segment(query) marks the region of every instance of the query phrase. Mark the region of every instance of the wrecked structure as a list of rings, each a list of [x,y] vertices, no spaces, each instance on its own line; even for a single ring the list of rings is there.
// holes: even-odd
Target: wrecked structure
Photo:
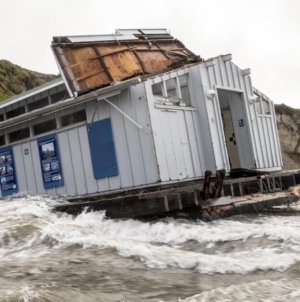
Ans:
[[[174,38],[164,29],[135,30],[120,30],[114,35],[54,37],[51,46],[62,78],[46,84],[0,103],[0,141],[1,195],[5,196],[15,193],[85,196],[91,196],[158,187],[203,179],[206,171],[224,170],[228,174],[234,169],[245,169],[263,171],[281,171],[282,162],[273,103],[269,98],[252,86],[249,69],[241,69],[233,63],[231,54],[204,60],[186,48],[183,43]],[[163,206],[169,208],[164,197]]]

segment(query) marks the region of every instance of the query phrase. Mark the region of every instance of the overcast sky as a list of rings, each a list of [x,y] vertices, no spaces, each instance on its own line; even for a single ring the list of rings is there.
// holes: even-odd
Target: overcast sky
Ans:
[[[70,35],[104,34],[113,33],[116,28],[166,28],[170,30],[172,35],[180,40],[191,50],[205,59],[223,54],[232,53],[234,63],[243,69],[250,68],[253,85],[268,96],[276,103],[283,103],[296,108],[300,108],[300,4],[300,0],[208,0],[204,1],[178,0],[152,0],[148,1],[128,0],[101,1],[93,0],[0,0],[1,8],[0,31],[0,59],[6,59],[25,68],[40,72],[58,74],[58,69],[51,51],[50,46],[53,36]]]

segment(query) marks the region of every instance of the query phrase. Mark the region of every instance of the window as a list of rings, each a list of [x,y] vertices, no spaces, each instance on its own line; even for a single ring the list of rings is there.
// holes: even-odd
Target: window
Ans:
[[[30,132],[28,127],[26,128],[22,128],[24,129],[19,130],[9,133],[9,140],[11,143],[13,142],[27,138],[31,137],[30,136]]]
[[[4,121],[4,115],[2,113],[0,116],[0,122]]]
[[[68,94],[67,91],[63,90],[64,91],[61,91],[52,95],[51,96],[51,103],[53,103],[51,104],[56,103],[65,99],[68,98]]]
[[[188,83],[187,79],[187,75],[183,75],[179,77],[178,76],[180,88],[182,99],[186,105],[187,106],[191,106],[191,101],[189,91]]]
[[[258,115],[259,114],[265,114],[270,115],[271,113],[270,109],[270,105],[269,101],[260,96],[256,94],[254,94],[256,98],[255,103],[255,109]]]
[[[7,119],[9,119],[20,115],[25,113],[25,106],[20,107],[18,108],[7,112]]]
[[[1,146],[5,145],[6,141],[5,143],[5,135],[1,135],[0,138],[0,146]]]
[[[56,120],[54,119],[44,122],[40,123],[33,126],[34,135],[38,135],[49,131],[55,130],[57,128],[56,125]]]
[[[48,97],[41,99],[34,102],[28,104],[28,111],[32,111],[46,106],[50,104],[49,103]]]
[[[183,75],[181,76],[169,79],[160,83],[155,84],[152,86],[152,90],[155,100],[158,101],[163,102],[163,104],[168,105],[191,106],[191,102],[188,85],[187,75]]]
[[[268,101],[262,98],[263,113],[266,114],[271,114],[270,109],[270,105]]]
[[[86,121],[86,114],[85,110],[81,110],[64,116],[61,119],[61,126],[63,127],[80,122],[85,121]]]
[[[152,87],[152,91],[154,96],[163,98],[163,88],[162,90],[163,83],[156,83],[158,84],[154,84]]]
[[[177,96],[179,95],[178,90],[177,82],[177,78],[174,78],[170,79],[165,82],[166,84],[167,95],[168,101],[172,102],[173,103],[177,103],[181,101],[181,99]]]
[[[262,112],[260,100],[260,96],[259,96],[256,94],[254,94],[255,98],[256,98],[255,101],[255,109],[258,114],[262,114]]]

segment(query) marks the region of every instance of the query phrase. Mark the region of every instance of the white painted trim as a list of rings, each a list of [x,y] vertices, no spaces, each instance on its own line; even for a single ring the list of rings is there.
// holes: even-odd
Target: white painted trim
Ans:
[[[189,107],[183,106],[174,106],[176,105],[172,106],[166,105],[154,104],[154,107],[160,109],[164,109],[179,110],[192,111],[196,111],[196,108],[188,106]]]
[[[30,121],[39,117],[40,116],[34,116],[36,117],[32,117],[24,121],[20,121],[13,124],[14,125],[10,125],[2,127],[1,126],[1,130],[11,127],[16,125]]]
[[[258,171],[263,171],[261,172],[265,171],[268,172],[281,171],[282,169],[282,167],[273,167],[271,168],[267,168],[255,169]]]
[[[217,89],[229,91],[234,92],[241,93],[245,93],[245,91],[241,89],[237,89],[232,87],[226,87],[218,85],[213,85],[214,90],[218,91],[217,90]]]
[[[87,121],[84,121],[80,122],[70,125],[57,129],[45,132],[41,134],[35,136],[31,136],[27,138],[11,143],[1,146],[1,148],[9,146],[13,146],[11,147],[17,146],[24,143],[29,143],[29,142],[37,140],[40,137],[42,137],[49,134],[57,134],[71,129],[81,127],[79,126],[86,125],[87,123]]]
[[[256,113],[258,117],[265,118],[272,118],[272,114],[260,114]]]
[[[160,83],[167,80],[178,77],[183,75],[187,75],[189,74],[189,70],[187,69],[178,69],[180,70],[175,70],[168,73],[161,74],[154,77],[152,77],[146,80],[152,80],[152,84],[151,86],[155,84]]]

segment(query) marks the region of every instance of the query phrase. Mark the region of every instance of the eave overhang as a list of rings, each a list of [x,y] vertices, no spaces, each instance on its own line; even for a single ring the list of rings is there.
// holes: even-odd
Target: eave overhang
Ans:
[[[101,99],[101,97],[106,98],[113,92],[120,91],[129,87],[136,84],[140,83],[141,81],[140,77],[135,77],[137,78],[130,79],[122,82],[116,83],[114,85],[93,91],[84,95],[78,97],[72,98],[67,99],[54,104],[49,105],[45,107],[26,113],[17,117],[6,120],[0,123],[0,130],[22,123],[32,120],[41,116],[53,113],[65,109],[69,107],[78,105],[94,99]]]

